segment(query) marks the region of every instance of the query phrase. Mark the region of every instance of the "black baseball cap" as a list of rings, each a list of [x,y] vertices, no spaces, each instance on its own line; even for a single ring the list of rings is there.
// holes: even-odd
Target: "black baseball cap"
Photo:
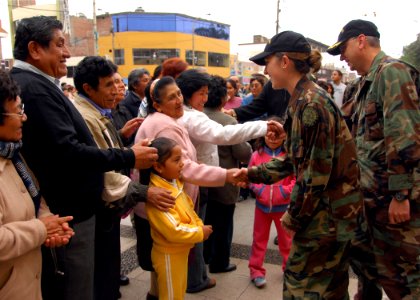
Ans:
[[[309,43],[304,36],[298,33],[291,31],[284,31],[272,37],[265,47],[264,51],[248,59],[259,65],[266,65],[265,58],[273,53],[282,52],[292,52],[311,53],[311,47]]]
[[[380,34],[375,24],[369,21],[359,19],[353,20],[346,24],[341,31],[338,37],[338,41],[327,49],[327,53],[334,55],[340,55],[340,46],[349,39],[355,37],[360,36],[358,35],[363,34],[367,36],[371,36],[375,37],[380,38]]]

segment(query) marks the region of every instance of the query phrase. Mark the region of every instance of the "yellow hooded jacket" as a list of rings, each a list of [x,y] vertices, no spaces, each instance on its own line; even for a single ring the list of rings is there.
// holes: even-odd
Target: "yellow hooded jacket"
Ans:
[[[176,187],[166,180],[157,175],[152,172],[149,186],[161,187],[171,191],[171,195],[176,198],[175,206],[167,212],[163,212],[146,202],[146,212],[151,228],[151,234],[153,241],[153,246],[157,250],[164,253],[175,253],[183,251],[188,251],[197,243],[202,242],[204,237],[202,228],[203,223],[194,210],[192,199],[183,191],[183,183],[176,179]]]

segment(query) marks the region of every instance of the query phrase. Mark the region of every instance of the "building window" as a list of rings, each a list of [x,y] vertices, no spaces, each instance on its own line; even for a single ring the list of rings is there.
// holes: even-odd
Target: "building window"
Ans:
[[[193,34],[195,34],[201,36],[219,39],[224,40],[229,40],[229,28],[227,25],[217,24],[211,22],[192,20],[193,23],[194,21],[194,27]]]
[[[114,63],[117,65],[125,65],[124,53],[124,49],[115,49],[114,52]]]
[[[229,55],[227,54],[217,53],[209,52],[208,55],[208,66],[211,67],[228,67],[229,65]]]
[[[179,49],[146,49],[134,48],[133,51],[133,64],[136,65],[152,65],[159,64],[163,63],[163,61],[169,58],[175,57],[179,57]]]
[[[200,51],[194,51],[194,57],[195,55],[194,61],[194,65],[193,63],[192,56],[193,51],[191,50],[186,50],[185,54],[186,60],[186,61],[189,65],[202,66],[206,66],[206,52]]]

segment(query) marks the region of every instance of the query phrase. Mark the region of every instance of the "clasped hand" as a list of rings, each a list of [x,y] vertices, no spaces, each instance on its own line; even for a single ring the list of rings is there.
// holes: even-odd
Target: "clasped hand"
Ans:
[[[47,231],[47,237],[44,243],[45,247],[57,247],[65,245],[69,242],[70,238],[75,234],[72,228],[70,228],[68,222],[74,218],[71,216],[59,217],[59,215],[50,215],[50,216],[38,218],[44,224]]]

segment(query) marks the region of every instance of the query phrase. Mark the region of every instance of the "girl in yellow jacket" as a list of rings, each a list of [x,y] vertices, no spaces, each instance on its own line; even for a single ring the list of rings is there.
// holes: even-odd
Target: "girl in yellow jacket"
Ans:
[[[149,186],[153,186],[162,187],[170,191],[172,195],[176,198],[175,206],[166,212],[162,212],[151,205],[146,204],[146,213],[151,226],[151,234],[153,241],[153,246],[151,255],[153,267],[157,275],[159,295],[160,300],[184,299],[187,284],[188,260],[189,251],[194,245],[207,239],[212,231],[211,226],[203,224],[202,220],[198,217],[194,210],[193,203],[189,196],[183,190],[183,182],[179,180],[183,165],[181,147],[172,140],[167,138],[157,138],[152,142],[151,147],[157,148],[159,157],[151,169]]]

